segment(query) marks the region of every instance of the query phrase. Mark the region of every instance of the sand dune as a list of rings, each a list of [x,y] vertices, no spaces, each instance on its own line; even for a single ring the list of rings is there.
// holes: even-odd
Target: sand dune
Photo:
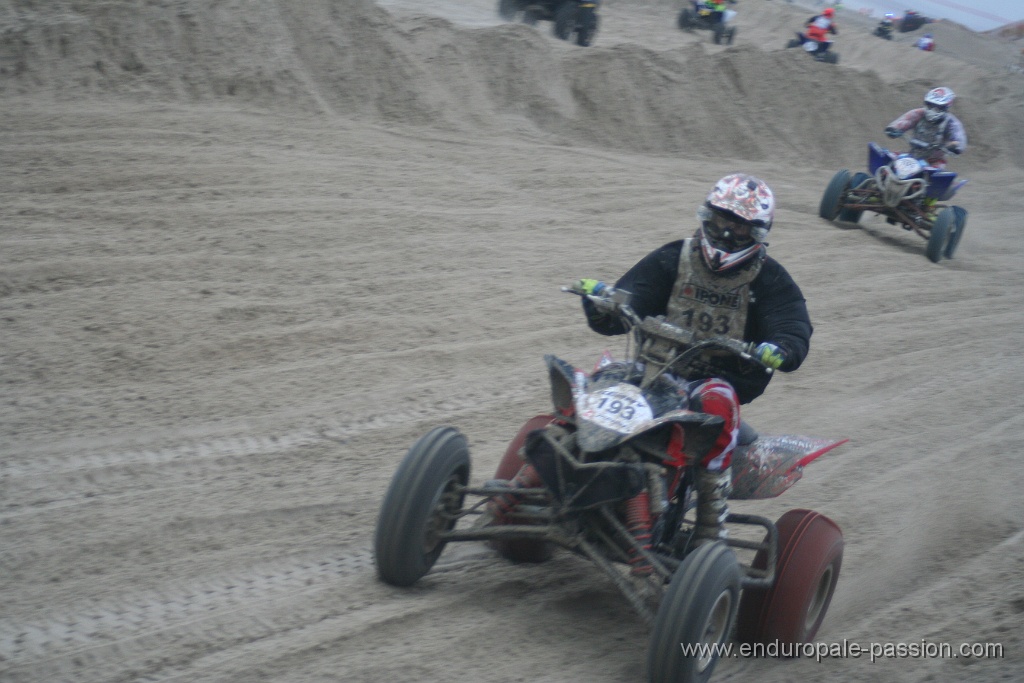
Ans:
[[[869,35],[874,22],[842,12],[838,67],[782,47],[809,11],[781,0],[741,0],[735,46],[714,46],[708,33],[676,29],[677,3],[607,0],[593,48],[555,41],[548,25],[504,24],[489,0],[120,1],[0,0],[0,326],[0,435],[0,679],[15,681],[641,681],[648,632],[612,586],[582,561],[564,554],[541,566],[510,566],[481,545],[449,547],[434,572],[410,592],[383,586],[374,576],[370,546],[378,506],[396,464],[414,439],[439,423],[457,425],[471,440],[476,480],[487,479],[519,424],[548,406],[545,352],[587,366],[612,342],[591,333],[560,286],[584,275],[613,280],[652,248],[693,232],[695,209],[716,177],[741,168],[765,177],[780,199],[770,250],[800,282],[816,325],[811,354],[799,372],[781,377],[743,414],[764,432],[850,437],[781,498],[742,507],[773,518],[794,507],[819,509],[842,525],[847,545],[839,587],[819,641],[999,644],[1003,657],[722,661],[715,681],[1014,681],[1024,679],[1024,505],[1021,501],[1024,269],[1020,214],[1024,169],[1024,75],[1007,69],[1021,46],[948,23],[933,25],[940,49],[931,55]],[[955,260],[930,263],[921,238],[867,217],[860,227],[825,223],[816,214],[821,191],[838,168],[859,169],[885,124],[939,83],[955,88],[972,147],[952,165],[971,180],[956,200],[970,212],[967,232]]]

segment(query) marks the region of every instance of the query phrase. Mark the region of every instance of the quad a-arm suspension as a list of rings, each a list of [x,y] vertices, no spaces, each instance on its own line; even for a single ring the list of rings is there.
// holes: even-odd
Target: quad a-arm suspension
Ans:
[[[882,166],[876,170],[874,177],[867,176],[863,182],[847,191],[841,208],[848,211],[874,211],[886,216],[889,223],[898,223],[926,239],[930,236],[931,220],[922,209],[920,202],[924,197],[928,186],[926,181],[920,177],[902,180],[896,177],[888,167]]]

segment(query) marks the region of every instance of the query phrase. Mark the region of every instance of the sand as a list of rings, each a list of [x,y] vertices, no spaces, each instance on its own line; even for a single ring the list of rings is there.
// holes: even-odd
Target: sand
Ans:
[[[392,472],[412,442],[435,425],[454,425],[470,439],[475,481],[488,479],[519,424],[549,407],[544,353],[584,366],[622,345],[588,331],[576,300],[558,289],[582,276],[613,280],[651,249],[693,232],[696,207],[717,177],[740,169],[771,184],[780,203],[769,249],[803,288],[815,327],[810,355],[799,372],[779,376],[743,416],[764,432],[851,439],[806,470],[803,480],[779,498],[735,507],[774,518],[791,508],[817,509],[843,527],[847,548],[835,600],[817,639],[824,643],[997,644],[1002,657],[742,658],[720,662],[714,681],[1024,681],[1024,436],[1024,247],[1020,238],[1024,167],[1024,75],[1009,69],[1021,46],[945,23],[935,25],[937,53],[914,51],[909,33],[890,43],[869,35],[874,22],[842,12],[838,67],[781,48],[809,11],[780,0],[742,0],[734,46],[714,46],[708,33],[677,30],[679,4],[608,0],[594,46],[584,49],[552,38],[549,25],[503,24],[490,0],[106,1],[0,0],[0,599],[0,680],[13,682],[212,681],[630,682],[643,680],[648,630],[608,580],[583,560],[562,552],[543,566],[512,566],[478,543],[452,544],[418,586],[403,591],[377,582],[370,549],[377,512]],[[866,215],[860,226],[830,224],[816,215],[821,192],[837,169],[859,170],[886,123],[939,83],[954,88],[972,147],[951,166],[971,180],[955,200],[970,212],[957,258],[932,264],[920,237]]]

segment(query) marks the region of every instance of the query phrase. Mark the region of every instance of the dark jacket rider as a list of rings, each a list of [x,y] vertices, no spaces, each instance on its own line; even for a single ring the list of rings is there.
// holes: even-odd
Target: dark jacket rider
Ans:
[[[744,331],[738,338],[743,341],[759,342],[770,340],[782,350],[785,358],[779,370],[787,372],[797,369],[808,353],[812,327],[801,291],[787,271],[773,258],[765,255],[760,271],[750,284],[751,299]],[[668,302],[674,285],[682,248],[688,241],[690,250],[700,250],[698,240],[679,240],[665,245],[647,255],[620,278],[614,288],[632,292],[631,306],[640,317],[666,315]],[[742,404],[749,403],[763,393],[772,375],[764,373],[743,373],[734,366],[722,365],[718,376],[732,383]],[[606,335],[624,334],[626,330],[618,317],[601,315],[590,301],[583,299],[589,325],[595,332]],[[714,320],[706,320],[704,325],[714,330]]]
[[[746,174],[731,174],[718,181],[697,214],[701,224],[694,237],[665,244],[643,258],[620,278],[614,288],[631,292],[630,305],[640,317],[664,315],[669,323],[688,329],[699,339],[721,336],[757,344],[754,355],[771,367],[786,372],[796,370],[807,355],[813,330],[802,292],[784,267],[766,254],[766,240],[774,218],[774,194],[762,180]],[[740,427],[739,404],[751,402],[765,390],[771,374],[746,370],[736,360],[716,360],[697,376],[685,377],[692,408],[724,418],[723,430],[715,444],[696,469],[698,500],[696,537],[701,540],[725,538],[724,520],[728,512],[725,500],[731,488],[731,459]],[[585,297],[582,302],[591,329],[606,336],[627,332],[617,317],[602,313]],[[589,293],[598,293],[605,285],[595,280],[581,280],[576,287]]]

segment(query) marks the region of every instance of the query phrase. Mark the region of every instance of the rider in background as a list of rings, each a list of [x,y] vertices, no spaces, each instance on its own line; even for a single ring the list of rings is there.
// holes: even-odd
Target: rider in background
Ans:
[[[886,13],[876,28],[876,34],[881,35],[887,35],[892,33],[894,29],[894,13]]]
[[[726,1],[710,0],[705,0],[702,4],[711,12],[710,16],[711,22],[713,24],[723,23],[724,19],[724,14],[726,7]]]
[[[776,199],[762,179],[739,173],[720,178],[697,213],[700,225],[693,237],[668,243],[645,256],[619,279],[614,288],[631,292],[630,305],[640,317],[665,315],[667,322],[690,330],[699,339],[722,336],[752,343],[754,355],[768,366],[788,373],[798,368],[808,353],[812,327],[802,292],[782,265],[766,254],[767,238],[773,222]],[[697,522],[695,535],[699,542],[725,538],[726,499],[731,490],[731,461],[740,428],[739,407],[762,395],[772,375],[764,372],[749,373],[734,359],[716,359],[704,372],[682,378],[692,409],[722,417],[725,422],[720,436],[697,468]],[[586,298],[582,299],[589,326],[602,335],[616,335],[628,332],[618,317],[601,312]],[[600,293],[606,286],[597,280],[581,280],[576,287],[588,293]]]
[[[935,47],[934,39],[932,33],[926,33],[915,42],[915,47],[924,51],[934,51]]]
[[[811,18],[806,24],[804,34],[807,38],[818,43],[818,48],[815,54],[825,52],[831,43],[828,34],[838,35],[838,31],[834,18],[835,10],[831,7],[827,7],[822,13]]]
[[[934,168],[941,169],[945,168],[947,152],[959,155],[967,149],[967,138],[963,124],[949,110],[955,99],[955,93],[947,87],[936,87],[925,95],[924,106],[908,111],[887,126],[885,132],[891,138],[898,138],[908,131],[913,130],[911,146],[927,150],[924,160]]]

